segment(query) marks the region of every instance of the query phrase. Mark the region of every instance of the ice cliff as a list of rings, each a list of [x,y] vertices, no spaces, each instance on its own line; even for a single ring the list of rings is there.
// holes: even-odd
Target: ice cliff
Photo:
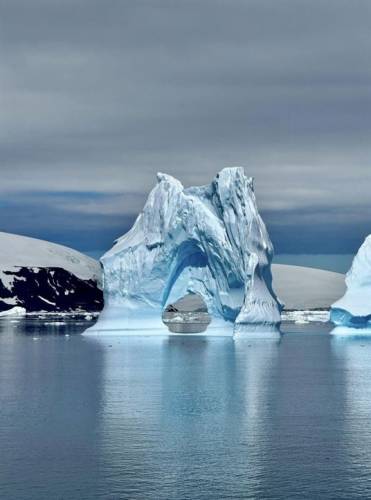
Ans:
[[[344,326],[354,328],[371,328],[371,235],[369,235],[363,243],[354,259],[351,267],[346,276],[347,291],[343,297],[332,305],[331,310],[331,321],[336,325]]]
[[[224,168],[208,186],[184,188],[181,183],[170,175],[158,173],[157,184],[150,193],[144,208],[129,231],[115,242],[115,246],[101,258],[104,271],[104,310],[95,329],[130,329],[150,318],[151,328],[161,322],[161,314],[165,307],[189,293],[199,294],[205,301],[210,315],[214,318],[235,323],[235,331],[244,325],[275,325],[279,323],[281,306],[272,288],[271,265],[273,250],[266,228],[258,212],[254,192],[252,179],[246,177],[243,168]]]

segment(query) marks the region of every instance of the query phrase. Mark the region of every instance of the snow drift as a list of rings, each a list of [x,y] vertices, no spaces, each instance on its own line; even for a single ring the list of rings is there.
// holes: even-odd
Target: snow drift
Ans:
[[[351,268],[348,272],[345,280],[347,288],[346,292],[343,297],[332,305],[331,310],[331,321],[336,325],[354,328],[371,328],[371,235],[369,235],[360,248],[353,261]]]
[[[258,212],[253,187],[252,179],[246,177],[243,168],[226,168],[217,175],[210,185],[185,189],[179,181],[169,175],[159,173],[157,185],[152,190],[142,212],[138,217],[131,230],[118,240],[112,249],[101,258],[104,271],[104,296],[105,308],[93,330],[131,329],[140,328],[148,318],[150,328],[163,327],[161,316],[165,307],[189,293],[199,294],[205,302],[209,313],[213,318],[234,323],[237,332],[245,325],[275,325],[279,323],[281,306],[272,288],[271,265],[273,248],[264,224]]]
[[[96,311],[102,308],[103,298],[101,288],[101,270],[98,262],[72,249],[45,241],[17,235],[0,232],[0,311],[7,311],[13,308],[22,308],[28,312],[45,311],[57,312],[77,310]]]

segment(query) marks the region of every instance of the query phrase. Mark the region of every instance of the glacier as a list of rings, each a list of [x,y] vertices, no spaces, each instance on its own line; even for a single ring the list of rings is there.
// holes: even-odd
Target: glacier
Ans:
[[[115,242],[114,246],[101,259],[103,270],[104,308],[97,323],[89,331],[164,328],[161,317],[166,307],[190,293],[201,295],[214,324],[232,324],[235,332],[240,332],[248,325],[274,326],[279,324],[282,306],[272,287],[271,263],[273,255],[273,247],[264,223],[258,212],[252,180],[246,176],[242,167],[224,168],[218,173],[210,185],[186,188],[174,177],[161,173],[157,173],[157,183],[150,193],[143,209],[130,230]]]
[[[347,289],[343,297],[331,306],[330,315],[330,320],[337,326],[341,326],[350,328],[371,329],[371,234],[365,240],[355,257],[345,279]]]

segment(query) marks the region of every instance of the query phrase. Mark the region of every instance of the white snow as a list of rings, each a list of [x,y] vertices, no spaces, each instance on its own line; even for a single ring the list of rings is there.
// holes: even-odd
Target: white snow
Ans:
[[[307,310],[322,309],[328,309],[332,303],[344,294],[345,288],[344,275],[339,273],[308,267],[278,264],[272,264],[273,287],[279,298],[284,304],[286,310],[300,311],[305,313]],[[198,295],[187,295],[176,303],[177,308],[183,311],[192,311],[202,306],[203,302]],[[327,319],[328,321],[328,312],[325,312]]]
[[[51,305],[55,305],[53,306],[57,305],[55,303],[50,301],[43,297],[39,295],[38,297],[43,301],[46,303],[47,303]]]
[[[66,325],[66,322],[62,321],[53,321],[49,322],[44,322],[44,325],[55,326],[59,326]]]
[[[272,268],[273,282],[273,287],[279,298],[284,304],[286,310],[326,309],[330,307],[332,303],[344,294],[345,290],[344,276],[343,274],[307,267],[278,264],[273,264]]]
[[[86,280],[91,279],[100,280],[101,272],[99,263],[93,259],[77,251],[64,246],[33,238],[2,232],[0,232],[0,272],[5,270],[13,270],[18,267],[43,268],[58,267],[70,272],[79,278]],[[2,272],[1,279],[6,287],[11,287],[12,283],[13,277],[8,277]]]
[[[26,313],[26,309],[25,309],[22,307],[17,306],[5,311],[0,312],[0,316],[2,317],[15,316],[24,316]]]
[[[295,311],[282,311],[282,321],[289,321],[294,322],[297,324],[305,324],[313,322],[318,322],[325,323],[329,321],[329,310],[299,310]]]
[[[204,302],[200,296],[196,294],[188,294],[177,301],[173,304],[177,309],[183,312],[188,312],[186,311],[192,312],[196,310],[206,310],[206,306]]]
[[[12,291],[13,283],[14,285],[15,276],[11,274],[7,274],[0,269],[0,279],[2,283],[7,290]],[[6,269],[3,270],[8,270],[12,268],[10,267],[9,267]],[[1,263],[0,265],[1,267]]]
[[[9,305],[14,305],[15,307],[17,303],[17,299],[15,297],[12,297],[8,298],[4,298],[3,297],[2,302]]]

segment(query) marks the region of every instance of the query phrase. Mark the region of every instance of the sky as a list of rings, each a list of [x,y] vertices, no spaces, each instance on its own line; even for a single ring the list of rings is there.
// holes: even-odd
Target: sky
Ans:
[[[354,253],[371,229],[371,2],[367,0],[62,0],[0,0],[0,230],[47,239],[87,252],[103,252],[130,227],[156,180],[156,171],[169,173],[180,179],[185,186],[209,183],[218,171],[227,166],[244,166],[247,175],[254,177],[258,205],[274,244],[276,253],[307,254]]]

